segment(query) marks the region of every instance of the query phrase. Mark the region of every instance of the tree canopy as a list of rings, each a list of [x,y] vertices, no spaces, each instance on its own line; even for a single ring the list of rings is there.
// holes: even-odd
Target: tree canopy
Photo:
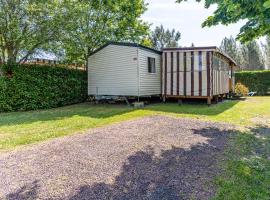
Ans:
[[[142,0],[109,0],[105,1],[99,0],[101,1],[81,1],[83,2],[74,1],[68,5],[68,9],[70,12],[70,17],[72,22],[67,29],[66,33],[63,37],[62,43],[62,47],[65,51],[67,59],[72,60],[77,60],[85,61],[89,54],[106,42],[111,40],[116,41],[126,41],[139,42],[142,36],[147,33],[149,26],[138,18],[143,14],[146,9],[146,6]]]
[[[221,51],[224,52],[237,62],[239,64],[243,63],[241,61],[241,55],[240,50],[235,39],[231,36],[229,38],[225,37],[222,41],[220,47]]]
[[[263,52],[260,46],[256,40],[243,44],[241,44],[237,43],[235,39],[231,36],[230,38],[225,37],[222,41],[220,48],[221,50],[227,54],[232,58],[239,64],[241,69],[248,70],[258,70],[265,69],[265,65],[264,61],[267,56],[267,51]],[[268,47],[267,43],[264,45],[266,49]]]
[[[270,36],[267,36],[266,39],[266,44],[263,45],[265,54],[265,60],[266,64],[265,62],[267,68],[270,69]]]
[[[254,41],[249,42],[241,45],[240,50],[241,50],[242,60],[242,69],[249,70],[261,70],[265,69],[264,62],[264,60],[262,52],[258,43],[254,40]]]
[[[168,28],[166,31],[162,24],[161,26],[157,26],[153,32],[151,33],[150,40],[152,44],[152,47],[158,50],[160,50],[166,47],[177,47],[179,46],[178,42],[181,38],[181,34],[180,32],[175,30],[176,29],[169,30]]]
[[[64,20],[65,22],[65,16],[64,12],[61,12],[61,6],[58,1],[50,0],[4,0],[0,0],[0,62],[11,62],[20,61],[24,61],[39,48],[47,48],[50,42],[57,40],[61,36],[62,32],[61,27]]]
[[[208,26],[208,27],[220,24],[226,25],[237,22],[241,20],[247,20],[246,24],[241,28],[237,38],[242,42],[247,42],[262,36],[270,35],[270,0],[228,0],[224,1],[220,0],[205,0],[205,7],[208,8],[212,5],[216,4],[217,8],[212,16],[210,16],[203,22],[202,26],[204,27]],[[186,0],[177,0],[179,3],[183,1],[188,1]],[[197,0],[195,1],[201,2],[201,0]]]
[[[143,36],[147,33],[149,28],[148,24],[143,22],[139,17],[146,11],[146,5],[143,0],[92,0],[88,1],[84,0],[68,0],[64,1],[60,0],[0,0],[0,61],[5,63],[8,62],[23,62],[37,52],[47,50],[61,55],[64,60],[80,62],[85,62],[89,54],[105,42],[110,40],[139,42]]]

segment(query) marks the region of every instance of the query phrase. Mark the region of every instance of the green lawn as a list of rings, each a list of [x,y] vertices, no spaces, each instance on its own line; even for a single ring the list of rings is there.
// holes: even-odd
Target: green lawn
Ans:
[[[189,105],[185,104],[180,106],[175,103],[161,104],[163,103],[147,106],[145,109],[135,110],[124,105],[94,105],[87,103],[75,105],[54,109],[38,111],[14,113],[4,113],[0,114],[0,151],[13,149],[16,147],[41,141],[53,138],[82,132],[88,129],[143,116],[158,114],[172,115],[178,117],[189,117],[223,122],[227,122],[238,125],[249,125],[253,124],[252,119],[258,117],[268,117],[270,112],[270,97],[256,97],[238,101],[230,101],[209,107],[206,105]]]
[[[228,199],[233,200],[238,200],[269,199],[270,195],[270,128],[269,124],[270,114],[270,97],[252,97],[244,100],[234,101],[228,101],[209,107],[206,105],[195,105],[185,104],[180,106],[175,103],[160,104],[155,104],[148,106],[144,109],[135,110],[124,105],[94,105],[87,103],[75,105],[54,109],[38,111],[14,113],[4,113],[0,114],[0,151],[7,151],[15,148],[21,146],[71,134],[81,133],[88,129],[139,117],[154,115],[168,115],[176,117],[188,117],[214,121],[231,123],[240,127],[232,137],[230,144],[226,152],[220,165],[224,173],[216,180],[218,188],[216,197],[213,199],[220,200]],[[264,125],[255,124],[258,122],[264,122]]]
[[[165,114],[175,115],[181,117],[189,117],[201,119],[205,120],[209,120],[221,122],[225,122],[237,125],[243,126],[247,126],[254,125],[253,118],[260,117],[270,117],[270,97],[252,97],[245,100],[235,101],[228,101],[224,103],[220,103],[216,105],[209,107],[205,105],[185,105],[179,106],[176,104],[160,104],[151,106],[148,110],[161,111]]]
[[[222,162],[220,164],[223,169],[224,173],[217,178],[217,184],[218,188],[216,196],[213,200],[222,200],[226,199],[231,200],[270,200],[270,126],[266,127],[256,127],[252,128],[247,132],[240,132],[234,135],[231,139],[230,145],[227,149],[224,158],[226,159]]]

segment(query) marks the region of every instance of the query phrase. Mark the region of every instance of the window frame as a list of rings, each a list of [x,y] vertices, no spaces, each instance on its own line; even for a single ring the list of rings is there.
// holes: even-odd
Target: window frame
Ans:
[[[152,57],[147,57],[147,66],[148,74],[156,74],[157,73],[156,66],[156,58]]]

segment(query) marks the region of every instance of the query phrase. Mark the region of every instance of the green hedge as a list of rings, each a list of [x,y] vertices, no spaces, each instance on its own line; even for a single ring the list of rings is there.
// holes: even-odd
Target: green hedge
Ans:
[[[257,95],[268,95],[270,91],[270,70],[266,70],[262,71],[248,71],[236,72],[235,76],[236,80],[236,83],[239,82],[243,84],[249,88],[249,91],[252,91],[257,92]]]
[[[10,66],[1,66],[3,75],[0,78],[0,112],[7,111],[18,111],[29,110],[44,109],[62,106],[82,102],[87,99],[87,73],[83,71],[61,67],[33,65],[14,65]]]

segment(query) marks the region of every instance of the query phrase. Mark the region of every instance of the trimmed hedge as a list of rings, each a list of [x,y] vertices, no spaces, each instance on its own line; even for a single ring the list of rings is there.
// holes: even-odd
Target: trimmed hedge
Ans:
[[[236,83],[240,82],[249,88],[249,91],[252,91],[257,92],[257,95],[268,95],[270,91],[270,70],[265,70],[261,71],[247,71],[237,72],[235,73]]]
[[[61,67],[48,66],[32,65],[14,65],[10,66],[2,66],[2,72],[5,76],[0,77],[0,112],[7,111],[21,111],[28,110],[45,109],[67,105],[82,102],[87,99],[87,73],[83,71]]]

